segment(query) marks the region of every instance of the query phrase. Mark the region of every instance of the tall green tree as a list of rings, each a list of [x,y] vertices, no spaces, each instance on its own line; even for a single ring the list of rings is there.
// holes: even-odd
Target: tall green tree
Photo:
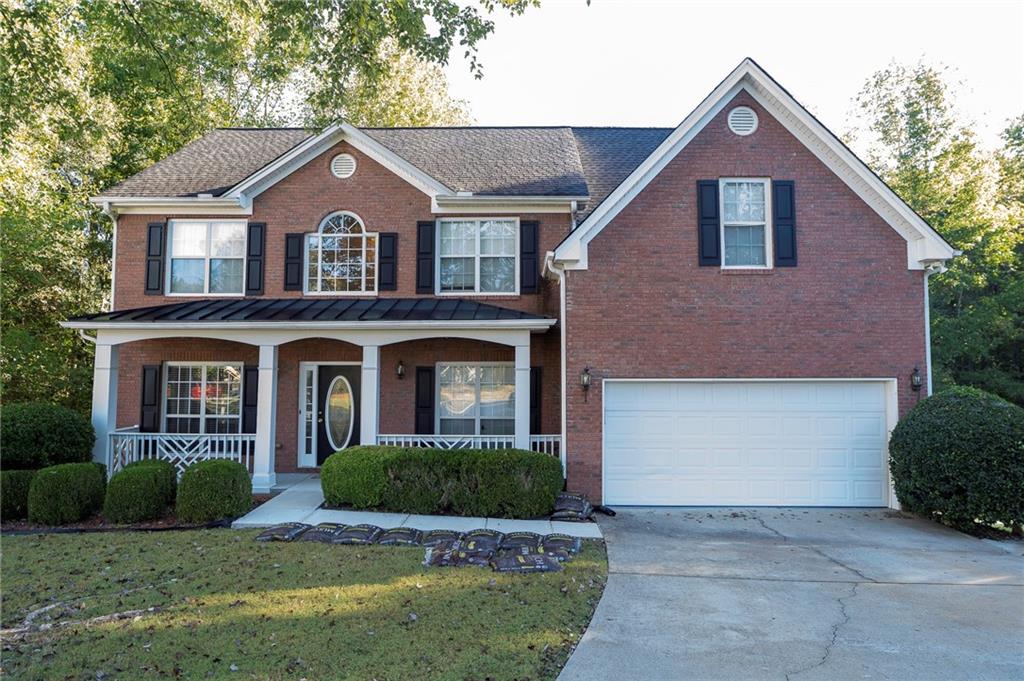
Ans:
[[[90,397],[91,348],[56,324],[70,316],[100,309],[109,288],[110,224],[87,199],[217,126],[299,124],[318,127],[350,113],[361,123],[447,124],[462,121],[464,106],[448,98],[441,68],[455,49],[466,55],[476,76],[483,74],[476,47],[494,30],[493,11],[521,12],[536,0],[304,0],[0,0],[0,377],[3,400],[52,399],[86,410]]]
[[[872,75],[856,99],[857,117],[851,137],[867,149],[867,161],[884,180],[963,255],[950,262],[947,271],[929,278],[932,313],[933,368],[937,387],[956,384],[973,385],[1024,405],[1024,194],[1024,116],[1013,122],[1003,134],[1004,148],[994,154],[980,148],[968,121],[956,110],[948,73],[922,63],[912,66],[893,65]]]

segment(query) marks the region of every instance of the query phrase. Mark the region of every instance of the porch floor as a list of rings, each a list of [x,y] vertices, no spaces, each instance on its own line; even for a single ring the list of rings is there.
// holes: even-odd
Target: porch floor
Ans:
[[[297,474],[286,478],[280,474],[273,491],[283,488],[281,492],[268,501],[234,522],[232,528],[267,527],[288,522],[301,522],[313,525],[324,522],[351,524],[373,524],[384,528],[410,527],[426,531],[437,529],[460,531],[484,528],[505,532],[516,531],[528,531],[540,534],[559,533],[586,538],[601,538],[602,534],[596,523],[578,523],[543,520],[518,520],[453,516],[438,516],[325,509],[319,508],[324,501],[319,477],[315,475]]]

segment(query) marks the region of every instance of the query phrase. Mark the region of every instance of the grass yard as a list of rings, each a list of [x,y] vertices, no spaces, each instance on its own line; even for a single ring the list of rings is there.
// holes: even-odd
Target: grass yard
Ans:
[[[21,679],[211,678],[258,679],[495,679],[554,679],[590,619],[604,586],[607,568],[603,544],[585,541],[584,550],[559,574],[505,575],[478,568],[423,568],[423,548],[328,546],[313,543],[261,544],[253,541],[256,531],[208,530],[187,532],[115,533],[2,537],[3,675]],[[34,611],[28,633],[14,633]]]

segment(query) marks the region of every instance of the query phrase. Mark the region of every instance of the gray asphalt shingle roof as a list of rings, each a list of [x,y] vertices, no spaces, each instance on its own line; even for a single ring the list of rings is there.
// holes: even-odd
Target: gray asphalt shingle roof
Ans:
[[[367,128],[363,131],[413,165],[456,191],[485,195],[518,196],[591,196],[586,210],[592,210],[670,133],[672,128],[460,127],[456,128]],[[312,132],[293,128],[242,129],[217,129],[101,194],[105,197],[186,197],[208,192],[216,197],[309,137]]]

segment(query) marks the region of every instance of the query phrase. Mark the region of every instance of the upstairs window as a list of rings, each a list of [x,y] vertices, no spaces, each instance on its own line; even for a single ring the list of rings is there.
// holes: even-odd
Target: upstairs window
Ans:
[[[765,179],[721,179],[720,184],[722,227],[721,242],[723,246],[722,268],[769,268],[771,249],[768,226],[770,222],[769,180]]]
[[[171,295],[243,295],[246,233],[246,221],[208,221],[174,220],[169,223],[169,260],[167,290]]]
[[[515,294],[518,290],[518,239],[519,227],[517,219],[440,219],[438,231],[438,293]]]
[[[350,212],[337,212],[324,219],[317,232],[306,236],[306,292],[316,294],[354,294],[377,293],[377,233],[368,233],[359,217]]]

